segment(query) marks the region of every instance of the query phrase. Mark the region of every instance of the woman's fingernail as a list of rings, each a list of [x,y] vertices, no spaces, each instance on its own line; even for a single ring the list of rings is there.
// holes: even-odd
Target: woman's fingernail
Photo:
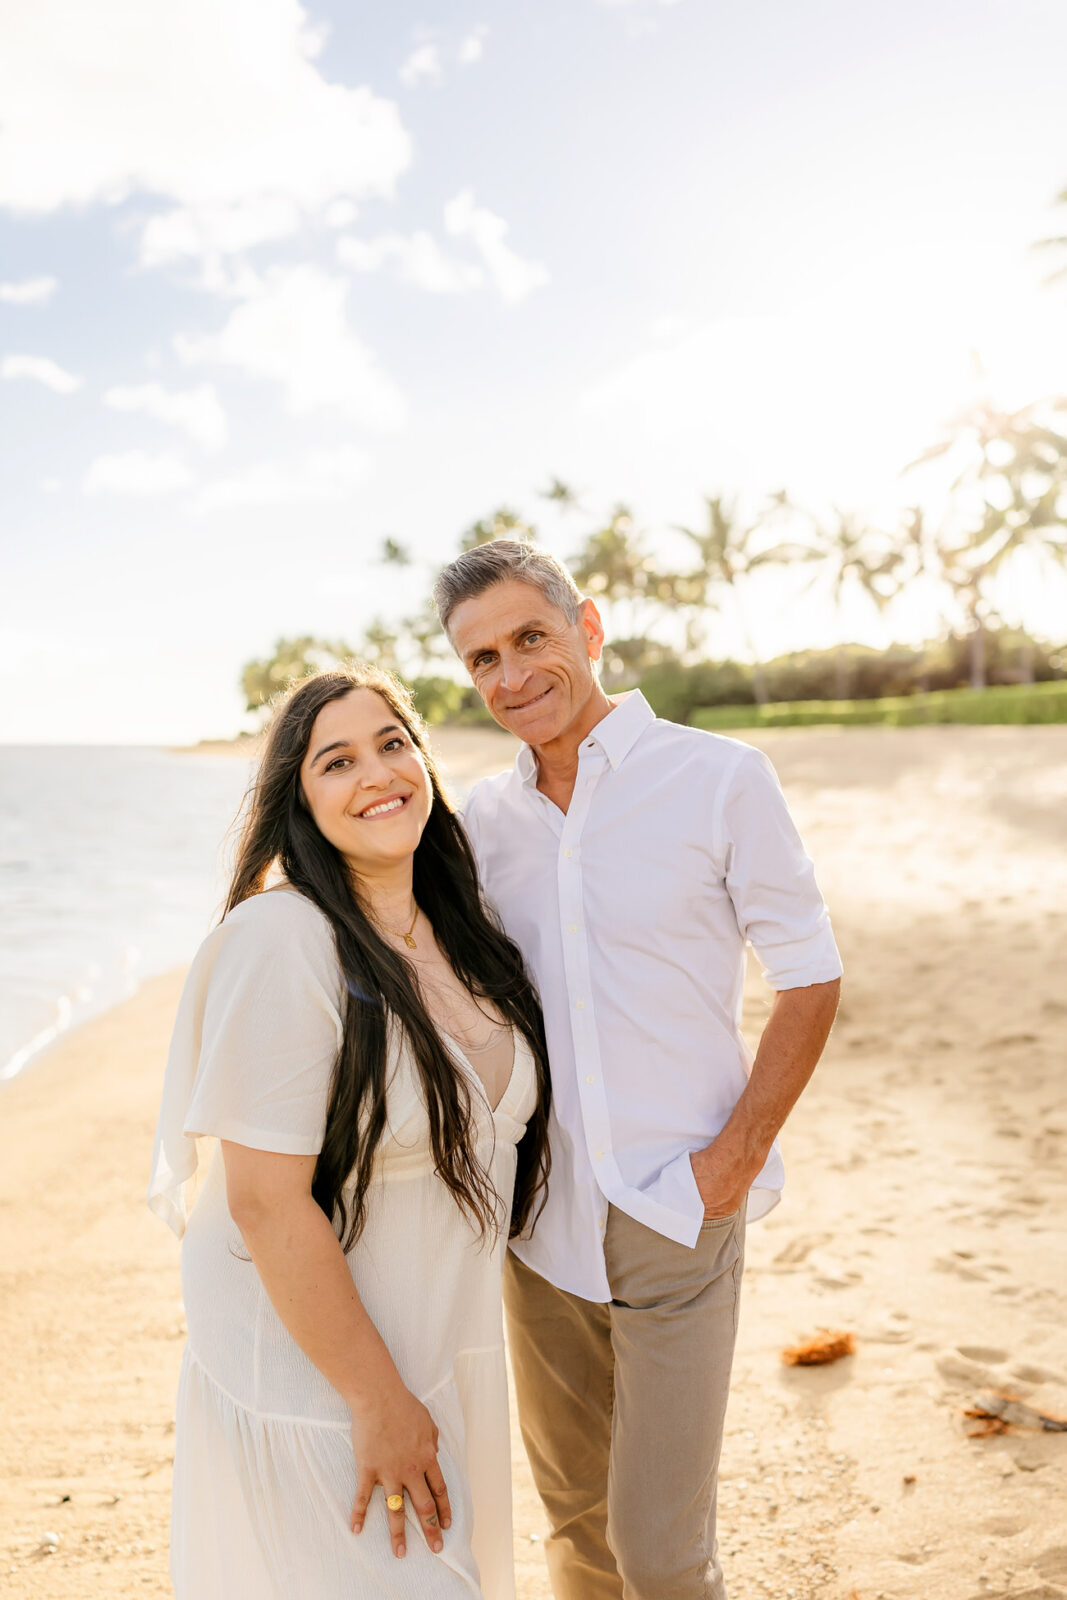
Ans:
[[[406,1549],[405,1545],[401,1544],[397,1546],[396,1554],[399,1558],[403,1558],[406,1554]]]
[[[435,1553],[439,1553],[443,1548],[441,1540],[437,1540],[432,1544],[432,1548]]]

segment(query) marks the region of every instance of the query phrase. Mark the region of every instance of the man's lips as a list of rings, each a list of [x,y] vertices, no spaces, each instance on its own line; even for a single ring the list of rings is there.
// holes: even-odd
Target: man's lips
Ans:
[[[517,710],[522,711],[529,709],[541,703],[552,690],[552,685],[528,701],[516,704],[508,704],[505,709],[509,711],[513,711]]]
[[[404,795],[394,794],[370,803],[362,810],[352,815],[362,820],[374,820],[399,814],[406,806],[410,797]]]

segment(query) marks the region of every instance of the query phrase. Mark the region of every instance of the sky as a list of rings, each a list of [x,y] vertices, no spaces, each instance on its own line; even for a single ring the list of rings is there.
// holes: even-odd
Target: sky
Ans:
[[[1010,407],[1067,390],[1067,285],[1052,286],[1036,239],[1067,230],[1053,202],[1067,184],[1067,9],[1057,0],[903,0],[885,7],[830,0],[458,0],[430,6],[357,0],[93,0],[0,0],[0,630],[9,689],[0,699],[0,742],[184,742],[233,734],[243,723],[239,669],[285,633],[356,639],[371,617],[413,610],[465,527],[504,501],[530,516],[561,556],[619,500],[630,504],[654,554],[677,551],[673,525],[699,523],[704,493],[735,493],[749,506],[784,484],[803,503],[888,517],[926,491],[901,471],[980,393]],[[843,631],[872,643],[925,636],[939,625],[933,596],[917,594],[886,619],[772,582],[756,595],[750,630],[761,654],[829,644]],[[1067,588],[1022,563],[997,596],[1004,617],[1062,641]],[[561,518],[537,494],[554,474],[582,491],[583,513]],[[376,559],[385,535],[412,548],[417,565],[401,573]],[[713,652],[743,650],[736,617],[714,619]]]

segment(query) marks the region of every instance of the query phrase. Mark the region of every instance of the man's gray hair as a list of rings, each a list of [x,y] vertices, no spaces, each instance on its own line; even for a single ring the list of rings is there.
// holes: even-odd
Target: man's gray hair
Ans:
[[[433,587],[434,604],[443,629],[448,633],[450,618],[458,605],[481,594],[498,583],[509,580],[525,582],[539,589],[547,601],[563,613],[569,622],[577,622],[583,597],[571,574],[559,560],[534,545],[510,539],[496,539],[463,553],[442,570]]]

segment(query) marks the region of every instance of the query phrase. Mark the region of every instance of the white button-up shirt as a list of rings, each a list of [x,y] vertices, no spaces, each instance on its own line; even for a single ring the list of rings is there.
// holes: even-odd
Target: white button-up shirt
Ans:
[[[610,1300],[602,1243],[609,1202],[662,1235],[691,1247],[697,1242],[704,1209],[688,1156],[721,1132],[745,1086],[751,1059],[740,1033],[745,943],[751,941],[775,990],[837,979],[842,970],[827,911],[772,767],[762,754],[744,743],[657,719],[640,692],[622,698],[581,744],[573,796],[566,814],[538,790],[534,754],[523,746],[512,770],[476,784],[462,813],[487,897],[520,948],[544,1008],[553,1089],[552,1168],[547,1202],[531,1238],[512,1245],[521,1260],[559,1287],[590,1300]],[[785,1173],[775,1144],[749,1195],[748,1216],[763,1216],[779,1199]]]

